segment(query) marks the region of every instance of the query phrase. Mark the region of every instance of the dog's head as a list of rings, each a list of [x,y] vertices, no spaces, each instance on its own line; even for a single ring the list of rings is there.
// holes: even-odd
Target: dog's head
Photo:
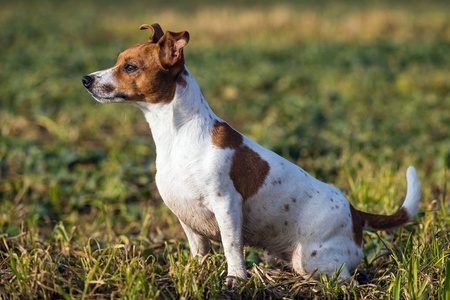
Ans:
[[[145,24],[140,26],[140,30],[147,29],[152,29],[152,34],[148,41],[135,45],[119,54],[116,64],[111,68],[86,75],[82,79],[83,84],[94,98],[101,103],[106,103],[136,101],[141,101],[151,103],[168,103],[173,99],[177,83],[182,81],[182,74],[185,69],[184,64],[183,47],[189,42],[189,33],[186,31],[176,33],[168,31],[164,34],[160,26],[156,24],[151,25]]]

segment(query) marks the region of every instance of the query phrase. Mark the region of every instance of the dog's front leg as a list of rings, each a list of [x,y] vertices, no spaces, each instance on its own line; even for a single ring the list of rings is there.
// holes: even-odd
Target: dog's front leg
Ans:
[[[226,283],[229,287],[235,285],[237,282],[237,277],[246,280],[247,276],[244,259],[243,250],[242,223],[242,198],[229,196],[231,197],[221,197],[215,202],[214,213],[220,230],[221,238],[227,262],[228,271]]]
[[[198,255],[200,261],[210,250],[210,246],[208,238],[207,238],[196,233],[188,226],[180,220],[180,224],[181,224],[185,232],[188,239],[189,244],[192,257],[194,257]]]

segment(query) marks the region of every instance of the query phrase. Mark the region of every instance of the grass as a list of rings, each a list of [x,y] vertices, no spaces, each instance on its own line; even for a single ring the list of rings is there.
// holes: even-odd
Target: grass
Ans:
[[[156,1],[144,4],[138,1],[25,2],[19,1],[3,3],[0,15],[0,83],[0,299],[44,298],[68,299],[127,298],[341,298],[450,299],[449,227],[450,105],[450,40],[449,5],[444,2],[325,2],[229,2],[225,4],[198,0],[190,2]],[[412,224],[393,232],[365,233],[364,259],[359,267],[358,286],[344,285],[325,277],[320,280],[305,280],[288,270],[270,269],[263,260],[260,249],[245,249],[249,280],[231,291],[221,285],[225,279],[225,259],[220,245],[213,244],[213,252],[200,263],[190,258],[186,239],[176,218],[162,203],[154,183],[155,150],[146,121],[134,107],[96,104],[81,86],[81,76],[111,66],[119,52],[148,38],[149,33],[137,30],[140,24],[159,22],[165,30],[189,30],[192,39],[185,50],[187,66],[196,78],[214,111],[248,136],[297,164],[319,179],[333,184],[341,189],[355,207],[369,212],[392,213],[400,206],[406,190],[405,169],[411,164],[416,167],[423,187],[420,213]]]

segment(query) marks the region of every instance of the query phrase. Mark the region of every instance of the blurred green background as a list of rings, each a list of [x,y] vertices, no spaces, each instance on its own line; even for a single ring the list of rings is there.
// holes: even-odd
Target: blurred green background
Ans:
[[[450,70],[450,36],[449,1],[306,1],[227,1],[56,1],[2,1],[0,15],[0,197],[0,234],[13,236],[27,230],[35,238],[47,239],[55,224],[61,221],[69,228],[75,228],[73,239],[85,242],[90,236],[106,243],[118,240],[126,241],[138,236],[153,239],[159,236],[184,238],[176,219],[162,204],[154,184],[155,149],[147,123],[138,109],[124,105],[102,105],[95,102],[80,83],[83,75],[113,66],[118,53],[134,44],[147,40],[150,32],[137,30],[141,24],[158,22],[164,30],[190,31],[191,39],[185,50],[186,65],[197,80],[213,110],[241,132],[300,166],[320,180],[329,182],[342,189],[357,208],[381,212],[392,212],[400,204],[406,188],[404,173],[408,165],[415,165],[423,186],[423,208],[434,199],[449,201],[445,189],[450,161]]]

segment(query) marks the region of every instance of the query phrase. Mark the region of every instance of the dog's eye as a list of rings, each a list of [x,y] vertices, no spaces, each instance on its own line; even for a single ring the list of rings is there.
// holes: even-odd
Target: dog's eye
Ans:
[[[138,69],[137,66],[130,64],[125,64],[123,68],[126,72],[131,73],[137,70]]]

